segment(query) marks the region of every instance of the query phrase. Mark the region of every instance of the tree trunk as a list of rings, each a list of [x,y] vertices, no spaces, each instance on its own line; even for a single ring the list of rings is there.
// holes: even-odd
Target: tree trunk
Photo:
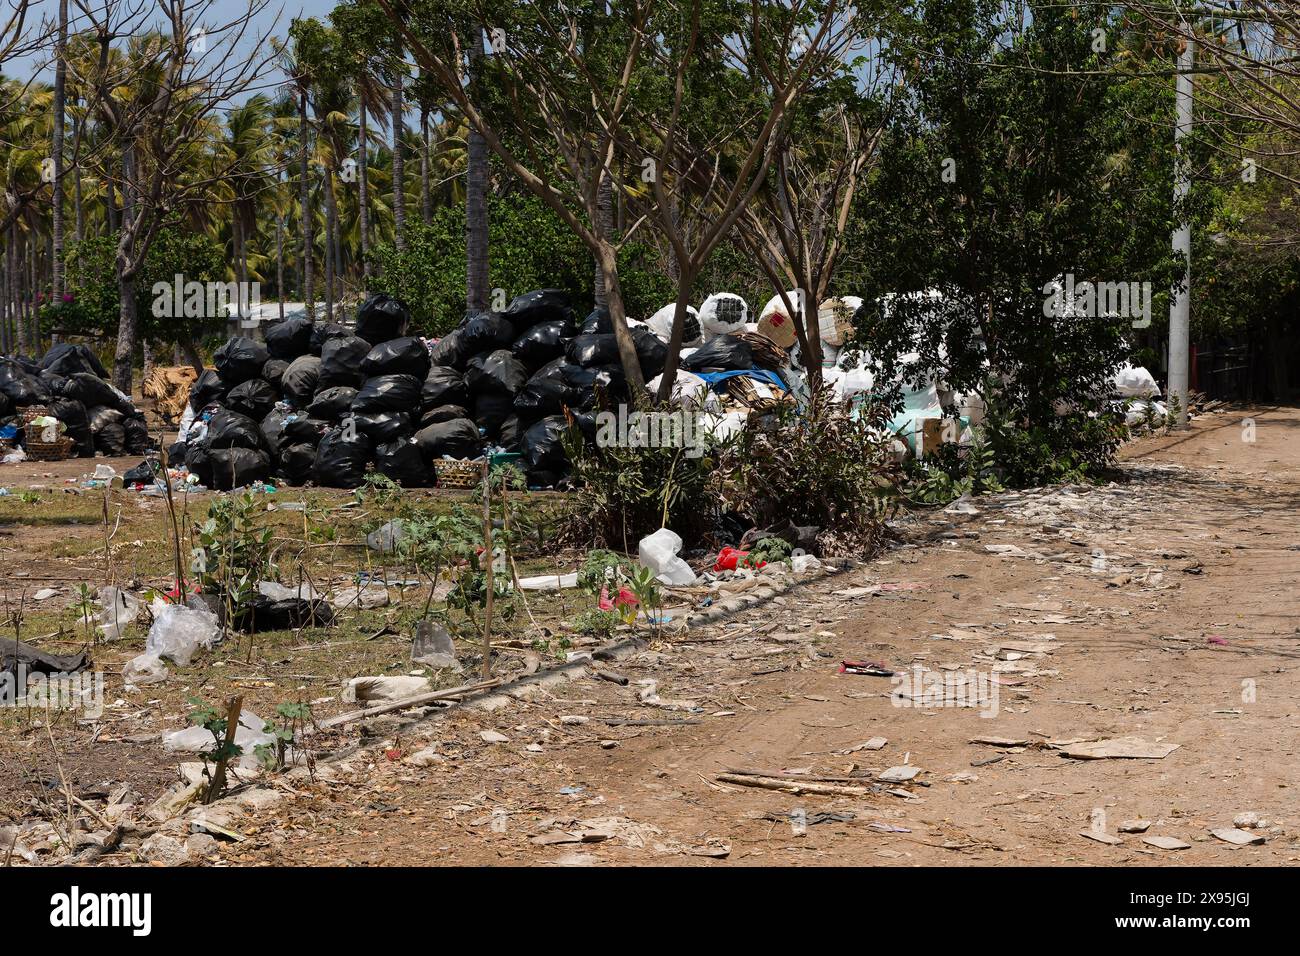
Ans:
[[[204,363],[188,329],[182,329],[178,337],[178,346],[197,373],[201,375],[204,370]]]
[[[616,250],[610,242],[602,239],[599,244],[599,261],[602,266],[608,305],[621,361],[634,407],[642,407],[646,401],[645,381],[630,330],[627,325],[625,309],[617,274]]]
[[[601,174],[597,187],[597,221],[595,225],[599,236],[607,241],[613,237],[613,194],[611,177],[607,174]],[[594,294],[595,304],[599,307],[608,305],[603,271],[598,262],[595,269]]]
[[[334,315],[335,275],[336,271],[334,235],[337,221],[332,182],[332,171],[326,177],[324,192],[326,208],[325,276],[325,299],[326,321],[333,321]]]
[[[397,251],[405,251],[405,217],[404,166],[401,145],[402,134],[404,127],[403,119],[404,111],[403,81],[399,73],[392,94],[392,152],[394,240]],[[400,58],[401,53],[400,48],[398,52]]]
[[[30,355],[34,358],[38,358],[41,353],[41,336],[39,312],[37,306],[37,294],[40,289],[37,264],[37,245],[35,233],[29,235],[27,245],[28,261],[29,319],[28,324],[30,337],[29,342]]]
[[[359,109],[358,166],[358,204],[363,283],[368,291],[371,272],[369,237],[369,226],[367,157],[368,119],[364,97],[362,97]]]
[[[667,357],[656,399],[661,402],[667,401],[671,395],[678,367],[684,335],[685,321],[688,314],[687,310],[691,297],[696,276],[693,271],[688,271],[684,280],[679,279],[672,327],[669,340]]]
[[[487,203],[489,168],[487,143],[483,136],[470,126],[467,146],[466,206],[467,312],[474,313],[486,311],[489,299],[489,213]],[[469,81],[472,91],[482,52],[482,42],[480,37],[478,41],[468,43]]]
[[[284,224],[282,211],[277,208],[276,213],[276,242],[277,276],[276,286],[278,305],[279,319],[283,322],[285,301],[284,290],[284,244],[283,240]]]
[[[106,204],[105,209],[109,237],[115,237],[118,232],[120,227],[116,205],[115,188],[110,180],[105,183],[106,189]]]
[[[150,339],[146,336],[142,341],[141,345],[142,351],[142,375],[146,380],[154,368],[155,362],[155,358],[153,345]]]
[[[431,221],[432,213],[430,185],[431,166],[430,159],[429,132],[429,109],[422,103],[420,109],[420,143],[421,213],[422,222],[426,225]]]
[[[58,14],[58,30],[54,85],[53,148],[53,190],[51,236],[52,244],[51,267],[51,295],[57,301],[64,289],[64,269],[63,260],[64,238],[63,203],[63,162],[66,106],[66,48],[68,24],[68,11],[67,0],[60,0]]]
[[[300,222],[302,249],[301,264],[303,275],[302,291],[306,305],[306,315],[309,320],[315,320],[315,306],[313,284],[313,262],[312,221],[310,211],[310,195],[308,150],[309,146],[306,92],[301,92],[299,98],[300,174]]]
[[[133,274],[128,275],[119,267],[118,287],[119,291],[119,325],[112,372],[113,385],[129,397],[132,393],[133,379],[133,361],[137,338],[137,314],[135,298],[135,279]]]

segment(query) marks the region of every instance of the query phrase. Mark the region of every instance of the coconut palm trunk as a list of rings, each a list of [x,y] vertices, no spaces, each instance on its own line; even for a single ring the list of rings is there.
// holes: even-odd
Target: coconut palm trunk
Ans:
[[[467,309],[471,313],[484,312],[488,306],[489,290],[489,252],[487,192],[489,171],[487,142],[471,125],[467,143],[466,202]],[[482,54],[482,41],[468,43],[469,80],[472,90]]]
[[[299,196],[301,240],[301,265],[303,277],[302,287],[308,320],[313,320],[315,316],[315,305],[313,283],[313,256],[312,223],[310,208],[309,160],[308,155],[309,145],[307,105],[307,93],[303,89],[299,94],[298,108],[299,112],[299,164],[300,192]]]
[[[54,90],[53,143],[53,173],[51,278],[52,295],[57,298],[62,294],[64,287],[63,249],[64,245],[63,184],[63,165],[66,101],[66,64],[68,21],[68,0],[60,0],[59,5]]]
[[[398,251],[405,251],[405,217],[404,166],[401,142],[403,132],[404,98],[403,80],[399,71],[396,75],[392,96],[392,152],[394,242]]]
[[[367,288],[371,273],[369,234],[369,225],[367,155],[368,121],[367,110],[363,90],[360,98],[359,113],[358,158],[358,208],[363,280]]]

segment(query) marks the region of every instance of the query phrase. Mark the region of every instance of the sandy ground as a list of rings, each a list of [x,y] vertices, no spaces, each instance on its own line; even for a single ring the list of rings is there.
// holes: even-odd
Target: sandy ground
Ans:
[[[1260,409],[1207,416],[1182,435],[1146,439],[1124,449],[1122,480],[1112,485],[1009,493],[973,501],[975,514],[929,512],[899,522],[900,544],[877,559],[809,584],[711,627],[663,636],[629,657],[599,666],[629,679],[626,685],[588,675],[494,707],[456,707],[421,718],[379,717],[333,762],[322,752],[314,781],[299,771],[265,789],[231,797],[225,823],[244,839],[194,848],[189,860],[214,864],[828,865],[1287,864],[1300,858],[1297,649],[1300,645],[1300,410]],[[904,674],[948,673],[951,692],[943,705],[898,697],[897,679],[838,672],[841,660],[872,661]],[[1160,758],[1082,760],[1064,755],[1071,742],[1122,737],[1172,751]],[[1238,848],[1210,834],[1248,811],[1259,815],[1261,844]],[[740,784],[756,770],[796,788],[799,781],[842,789],[832,794],[778,792]],[[910,781],[882,784],[878,775],[898,766],[920,769]],[[1143,843],[1143,837],[1171,837],[1189,845],[1174,851]],[[142,857],[119,851],[102,862],[122,865]],[[1145,834],[1124,831],[1132,820],[1148,822]]]
[[[712,630],[667,639],[609,667],[630,678],[628,687],[588,677],[492,711],[458,708],[402,730],[380,724],[374,748],[338,764],[329,781],[305,787],[245,821],[250,839],[212,857],[230,862],[300,864],[916,864],[1286,864],[1300,859],[1300,770],[1297,765],[1300,532],[1300,413],[1293,409],[1255,409],[1253,436],[1242,412],[1208,416],[1186,434],[1144,440],[1124,450],[1125,481],[1114,486],[1004,495],[977,501],[978,515],[933,514],[905,525],[905,545],[861,567],[791,593]],[[996,676],[996,709],[986,697],[980,706],[898,706],[889,678],[836,673],[843,659],[874,661],[910,673],[914,666]],[[717,780],[728,769],[821,778],[869,792],[844,796],[778,793]],[[1177,747],[1161,759],[1071,759],[1055,748],[1067,740],[1129,737]],[[1262,844],[1238,848],[1211,835],[1246,811],[1260,815]],[[1148,820],[1146,835],[1176,838],[1189,848],[1160,850],[1121,826]],[[922,771],[901,786],[873,783],[880,771],[903,765]],[[660,706],[642,703],[640,680],[655,680]],[[609,717],[670,722],[659,727],[610,724]],[[1016,545],[1025,555],[990,553],[999,544]],[[857,749],[875,736],[887,741],[880,750]],[[507,742],[486,743],[483,731],[499,732]]]

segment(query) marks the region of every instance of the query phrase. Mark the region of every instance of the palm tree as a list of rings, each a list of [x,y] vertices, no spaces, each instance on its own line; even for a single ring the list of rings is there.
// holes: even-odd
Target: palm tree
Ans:
[[[466,201],[467,311],[482,312],[487,308],[489,279],[488,220],[487,193],[489,172],[487,143],[478,130],[470,129],[468,137],[468,164],[466,174]],[[475,80],[483,54],[481,29],[475,23],[470,30],[470,39],[467,45],[471,95],[475,87]]]
[[[64,278],[63,257],[64,236],[63,207],[63,174],[66,91],[68,21],[67,0],[59,0],[54,92],[54,102],[52,146],[53,159],[52,246],[51,255],[52,295],[59,296],[63,293]]]

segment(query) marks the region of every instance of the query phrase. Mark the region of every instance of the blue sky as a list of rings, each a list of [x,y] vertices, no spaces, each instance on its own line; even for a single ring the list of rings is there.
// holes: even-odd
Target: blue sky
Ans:
[[[245,43],[251,56],[256,38],[269,30],[282,37],[287,31],[289,22],[296,17],[315,17],[323,20],[337,4],[337,0],[270,0],[265,10],[256,17]],[[3,74],[19,80],[34,76],[51,83],[54,75],[47,65],[49,51],[33,55],[11,59],[3,64]],[[247,0],[216,0],[208,6],[206,14],[202,19],[211,24],[227,22],[247,9]],[[57,16],[58,7],[57,0],[34,0],[28,22],[38,23],[43,16],[53,19]],[[69,0],[69,15],[73,20],[71,28],[76,29],[76,21],[81,15],[74,0]],[[93,10],[102,10],[104,0],[86,0]],[[265,91],[272,94],[279,85],[280,76],[272,76],[272,88]],[[0,11],[4,11],[9,5],[8,0],[0,0]],[[142,0],[152,6],[156,4],[156,0]]]

